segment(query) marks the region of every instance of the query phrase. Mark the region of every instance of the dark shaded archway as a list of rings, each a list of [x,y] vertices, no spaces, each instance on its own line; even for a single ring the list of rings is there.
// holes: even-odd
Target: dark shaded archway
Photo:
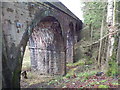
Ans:
[[[43,18],[37,25],[33,30],[33,32],[31,36],[29,41],[30,43],[31,60],[32,70],[36,70],[40,72],[42,74],[62,74],[63,70],[65,66],[63,64],[63,60],[65,63],[65,56],[63,40],[62,35],[62,31],[60,25],[60,24],[54,17],[48,16],[44,18]]]
[[[70,22],[69,25],[69,30],[67,32],[67,40],[66,44],[67,48],[66,54],[67,58],[67,63],[73,62],[73,52],[74,38],[74,26],[72,22]]]
[[[81,38],[81,34],[80,36],[81,32],[81,30],[83,26],[83,25],[82,21],[77,21],[79,22],[76,22],[75,28],[76,32],[75,30],[76,34],[75,32],[75,38],[76,42],[79,42]]]

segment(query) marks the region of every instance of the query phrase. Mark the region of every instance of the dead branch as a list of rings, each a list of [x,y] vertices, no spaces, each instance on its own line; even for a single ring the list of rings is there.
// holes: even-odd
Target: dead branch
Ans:
[[[97,41],[96,41],[89,45],[88,45],[84,47],[88,47],[94,44],[98,43],[102,40],[108,36],[112,34],[112,35],[117,34],[117,32],[120,30],[117,30],[112,33],[107,34]]]

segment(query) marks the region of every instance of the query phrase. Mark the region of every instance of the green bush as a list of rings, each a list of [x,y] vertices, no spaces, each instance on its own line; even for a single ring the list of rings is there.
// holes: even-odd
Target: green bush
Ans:
[[[64,77],[69,78],[74,74],[69,73],[67,74],[66,75],[66,76]]]
[[[79,72],[78,77],[83,77],[88,78],[88,77],[93,75],[96,74],[96,71],[90,71],[92,72],[88,72],[80,73]]]
[[[102,80],[99,82],[103,83],[107,81],[108,80]]]
[[[92,61],[94,60],[89,59],[91,60],[86,61],[86,63],[84,64],[89,65],[95,63]]]
[[[114,76],[118,74],[118,64],[113,60],[111,61],[109,61],[109,68],[107,72],[107,75],[110,76]]]
[[[85,65],[85,61],[83,60],[79,60],[78,62],[72,63],[68,63],[67,66],[74,66]]]
[[[97,81],[94,82],[92,82],[91,85],[96,85],[94,84],[98,85],[101,83]]]
[[[58,82],[58,80],[52,80],[47,84],[50,85]]]
[[[105,85],[99,85],[98,88],[109,88],[109,86]]]
[[[113,76],[113,77],[119,74],[118,70],[119,66],[118,68],[118,63],[116,62],[118,62],[116,58],[117,53],[116,55],[117,52],[116,51],[118,47],[118,41],[116,36],[115,39],[115,40],[113,52],[111,57],[108,63],[109,64],[109,68],[107,72],[108,77],[109,76]]]
[[[65,77],[68,78],[69,78],[74,75],[75,72],[74,71],[78,68],[74,68],[72,69],[67,73]]]
[[[113,82],[112,85],[120,85],[118,82]]]

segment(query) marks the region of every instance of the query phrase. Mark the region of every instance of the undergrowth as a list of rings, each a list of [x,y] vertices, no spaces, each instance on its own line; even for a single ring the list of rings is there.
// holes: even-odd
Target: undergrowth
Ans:
[[[98,72],[96,71],[91,71],[89,72],[84,72],[80,73],[77,75],[79,78],[84,77],[84,78],[88,79],[88,77],[89,77],[96,74]]]
[[[107,85],[99,85],[98,88],[109,88],[109,86]]]
[[[80,60],[74,63],[69,63],[67,64],[68,68],[70,65],[72,67],[81,65],[85,65],[85,60]]]
[[[108,76],[112,76],[113,77],[119,74],[118,69],[118,65],[116,59],[116,55],[114,53],[108,63],[109,67],[107,73]]]
[[[118,68],[119,68],[117,59],[117,55],[118,43],[118,39],[119,41],[118,36],[115,36],[115,40],[113,52],[111,57],[110,58],[108,63],[109,67],[107,73],[108,76],[116,77],[117,76],[120,74],[120,72],[118,72]]]

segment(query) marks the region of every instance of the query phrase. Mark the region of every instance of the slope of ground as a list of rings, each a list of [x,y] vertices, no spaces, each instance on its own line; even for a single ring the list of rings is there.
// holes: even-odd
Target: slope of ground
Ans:
[[[119,76],[113,77],[109,77],[104,73],[100,76],[96,76],[96,73],[100,70],[96,70],[95,65],[85,65],[83,61],[79,61],[75,63],[71,65],[72,64],[67,64],[67,71],[68,71],[66,75],[62,77],[63,76],[50,76],[40,75],[34,72],[28,72],[28,79],[22,79],[21,82],[21,87],[24,88],[118,88],[118,87],[120,84],[118,83],[118,79],[120,79],[120,77]]]
[[[95,70],[97,69],[93,68],[93,66],[88,65],[85,65],[81,66],[77,66],[73,68],[71,68],[67,74],[65,74],[67,75],[58,79],[52,80],[47,84],[50,85],[51,85],[57,88],[118,88],[118,87],[120,84],[118,83],[118,79],[120,79],[120,77],[119,76],[115,77],[109,77],[104,73],[100,76],[96,76],[96,73],[100,70]],[[83,69],[84,67],[84,69],[82,73],[80,69],[81,68]],[[88,71],[86,68],[88,68],[89,67]]]

